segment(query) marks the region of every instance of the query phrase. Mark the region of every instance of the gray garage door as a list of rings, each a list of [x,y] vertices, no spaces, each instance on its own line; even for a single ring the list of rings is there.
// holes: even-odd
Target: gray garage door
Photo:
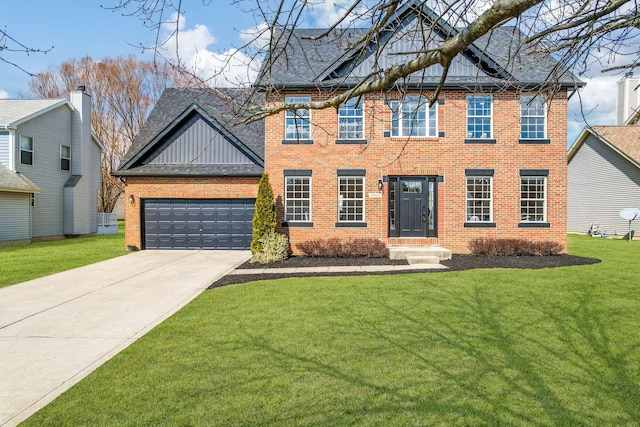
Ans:
[[[256,199],[145,199],[143,203],[144,249],[249,249],[252,235],[252,221]]]

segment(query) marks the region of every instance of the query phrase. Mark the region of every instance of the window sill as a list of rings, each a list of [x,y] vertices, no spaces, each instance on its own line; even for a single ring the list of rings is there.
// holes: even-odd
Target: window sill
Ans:
[[[358,145],[364,145],[368,144],[368,140],[364,139],[336,139],[334,144],[340,145],[344,144],[345,145],[351,145],[349,144]]]
[[[518,225],[519,228],[550,228],[550,223],[546,222],[520,222]]]
[[[285,139],[281,141],[283,145],[311,145],[315,142],[311,139]]]
[[[497,143],[496,139],[465,139],[464,142],[466,144],[495,144]]]
[[[519,139],[518,142],[520,144],[529,144],[533,145],[538,144],[549,144],[551,143],[550,139]]]
[[[465,222],[464,225],[465,228],[496,228],[496,223],[494,222]]]
[[[288,222],[282,222],[282,227],[295,228],[299,227],[300,228],[310,228],[314,226],[313,222],[299,222],[292,221]]]
[[[343,228],[347,228],[351,227],[356,228],[365,228],[368,226],[366,222],[336,222],[334,227]]]

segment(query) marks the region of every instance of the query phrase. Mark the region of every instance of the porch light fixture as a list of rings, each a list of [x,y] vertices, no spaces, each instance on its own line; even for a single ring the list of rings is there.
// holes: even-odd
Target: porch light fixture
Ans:
[[[378,190],[382,191],[383,187],[383,180],[381,179],[379,179],[377,185],[378,186]]]
[[[131,194],[128,199],[130,205],[134,205],[135,201],[135,199],[133,194]]]

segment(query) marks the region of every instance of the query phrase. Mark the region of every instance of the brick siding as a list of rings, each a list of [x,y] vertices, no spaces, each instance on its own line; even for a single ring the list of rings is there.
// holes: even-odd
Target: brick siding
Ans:
[[[234,199],[255,198],[257,194],[259,178],[183,178],[169,177],[157,178],[127,177],[126,181],[125,194],[125,245],[142,249],[141,200],[162,198],[179,199]],[[134,203],[130,205],[129,200],[130,195],[134,195]]]
[[[493,136],[496,144],[465,144],[466,130],[466,91],[443,91],[440,96],[444,103],[438,106],[438,130],[446,136],[435,138],[384,138],[384,133],[390,130],[390,110],[382,94],[367,95],[365,99],[365,137],[369,142],[365,145],[336,144],[337,114],[336,109],[312,110],[311,115],[313,144],[281,144],[284,137],[284,113],[266,118],[266,166],[277,202],[279,223],[283,218],[284,188],[284,169],[312,169],[312,227],[281,227],[279,231],[288,234],[295,252],[295,244],[304,240],[337,236],[341,238],[358,237],[378,238],[389,243],[418,244],[437,243],[457,253],[466,253],[469,240],[480,237],[502,237],[557,241],[566,246],[566,181],[567,177],[566,154],[567,110],[566,93],[558,93],[548,104],[547,133],[550,144],[519,144],[520,126],[520,93],[500,92],[493,95]],[[376,182],[384,176],[442,176],[444,181],[438,183],[438,239],[388,239],[388,184],[384,184],[381,198],[368,197],[370,193],[379,193]],[[337,169],[366,169],[365,210],[366,229],[337,227]],[[493,220],[495,228],[464,228],[466,216],[466,182],[465,169],[494,169],[493,184]],[[550,228],[520,228],[520,169],[548,169],[547,186],[547,219]],[[281,95],[267,100],[272,103],[283,101]]]

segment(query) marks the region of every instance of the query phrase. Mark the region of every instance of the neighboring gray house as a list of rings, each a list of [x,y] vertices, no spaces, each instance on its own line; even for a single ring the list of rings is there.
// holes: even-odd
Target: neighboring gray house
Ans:
[[[598,224],[602,233],[622,236],[628,233],[629,222],[620,217],[619,212],[625,208],[640,208],[640,126],[633,125],[623,126],[596,126],[585,128],[568,152],[568,232],[587,233],[591,224]],[[636,230],[640,227],[640,221],[633,221],[632,228]]]
[[[70,101],[63,99],[0,99],[0,245],[26,243],[33,241],[96,233],[98,208],[97,193],[101,186],[101,154],[104,149],[91,130],[91,97],[81,88],[70,93]]]

